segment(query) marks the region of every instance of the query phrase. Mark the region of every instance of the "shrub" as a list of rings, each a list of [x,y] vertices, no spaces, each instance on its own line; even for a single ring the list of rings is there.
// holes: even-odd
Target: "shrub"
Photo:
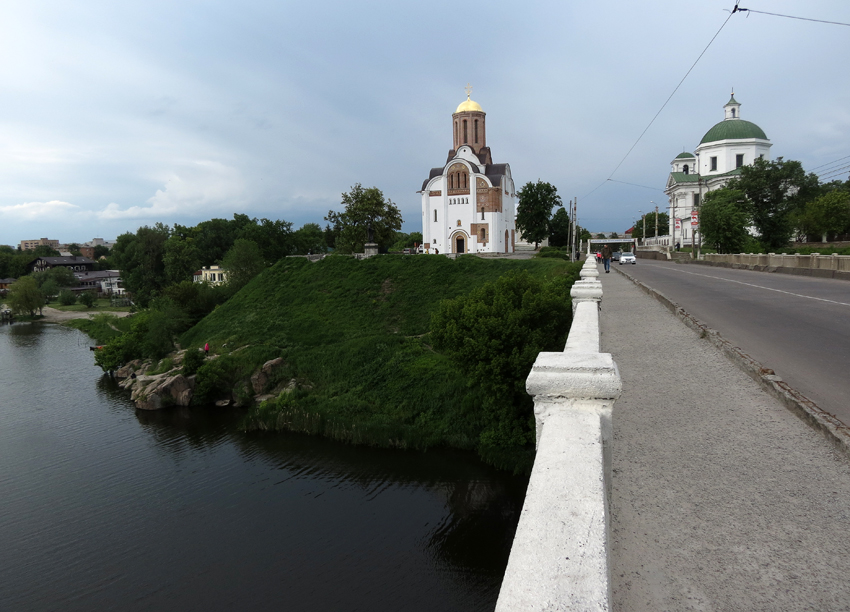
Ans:
[[[183,360],[183,369],[182,371],[184,376],[190,376],[196,374],[201,366],[204,364],[205,356],[202,351],[193,349],[188,349],[185,354]]]
[[[77,297],[74,292],[64,289],[59,292],[58,297],[59,303],[64,306],[69,306],[75,304],[77,300]]]
[[[96,298],[93,292],[87,291],[82,293],[79,297],[79,302],[83,304],[88,308],[92,308],[96,302]]]

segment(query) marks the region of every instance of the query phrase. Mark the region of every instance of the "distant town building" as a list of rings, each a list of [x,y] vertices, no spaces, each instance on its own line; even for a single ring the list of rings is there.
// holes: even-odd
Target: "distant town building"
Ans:
[[[454,253],[498,252],[507,253],[514,252],[516,195],[509,164],[494,164],[486,140],[486,114],[478,103],[470,99],[471,88],[467,88],[467,100],[460,104],[452,115],[453,147],[448,153],[447,162],[441,167],[432,168],[420,191],[422,202],[423,243],[427,252]]]
[[[79,256],[60,256],[58,257],[40,257],[27,264],[27,269],[31,272],[37,272],[47,270],[56,267],[65,267],[75,272],[83,272],[93,270],[95,262],[88,258]]]
[[[742,166],[751,164],[758,158],[768,159],[772,144],[759,126],[740,117],[740,104],[735,100],[734,93],[724,107],[725,118],[706,132],[694,153],[682,152],[673,159],[665,190],[670,203],[670,224],[668,234],[671,247],[677,242],[691,244],[694,236],[693,213],[707,192],[724,186],[731,180],[740,174]]]
[[[218,285],[226,282],[226,278],[227,272],[218,265],[207,267],[205,267],[195,273],[193,277],[194,282],[205,282],[214,285]]]
[[[125,293],[119,270],[105,270],[103,271],[97,271],[75,272],[75,275],[80,282],[79,288],[89,290],[94,289],[101,293],[108,295],[122,295]]]
[[[35,240],[24,240],[20,242],[20,248],[22,251],[33,250],[40,246],[48,246],[53,249],[58,250],[60,244],[58,240],[53,240],[46,238],[42,238]]]

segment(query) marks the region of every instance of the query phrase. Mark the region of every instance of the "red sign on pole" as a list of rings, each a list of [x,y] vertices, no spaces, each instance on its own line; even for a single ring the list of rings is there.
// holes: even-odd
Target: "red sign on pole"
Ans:
[[[675,218],[675,229],[681,229],[681,219],[677,218],[676,220]]]
[[[698,211],[694,210],[691,214],[691,225],[694,226],[699,224],[699,222],[698,215],[699,215]]]

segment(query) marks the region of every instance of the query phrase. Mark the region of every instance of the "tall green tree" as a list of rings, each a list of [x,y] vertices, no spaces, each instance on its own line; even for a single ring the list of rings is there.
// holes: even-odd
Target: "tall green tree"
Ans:
[[[542,241],[550,235],[550,221],[555,207],[563,207],[562,201],[555,186],[538,179],[537,183],[528,183],[517,192],[519,200],[517,209],[516,226],[525,241],[535,243],[535,250]]]
[[[803,232],[811,238],[816,237],[826,242],[829,237],[850,231],[850,192],[842,190],[833,190],[807,203],[801,217]]]
[[[201,266],[201,256],[192,238],[185,238],[175,233],[168,238],[164,245],[163,262],[164,270],[168,284],[172,284],[192,279],[194,274]]]
[[[45,296],[39,288],[35,280],[30,276],[26,276],[17,280],[10,288],[5,301],[15,314],[27,314],[31,316],[35,315],[36,310],[41,310],[45,302]]]
[[[256,243],[267,265],[271,265],[277,261],[296,252],[292,228],[292,223],[282,220],[271,220],[264,218],[258,221],[254,219],[252,223],[244,225],[238,234],[238,238],[249,240]]]
[[[320,225],[316,223],[307,223],[293,233],[294,254],[307,255],[327,252],[327,247],[325,241],[325,235]]]
[[[700,209],[700,229],[703,234],[704,244],[716,248],[719,253],[738,253],[742,252],[750,237],[747,228],[750,222],[745,194],[740,190],[727,187],[708,192]]]
[[[330,210],[324,220],[331,223],[336,234],[335,245],[337,251],[344,253],[363,252],[365,244],[368,240],[368,228],[371,223],[374,241],[381,250],[386,250],[395,240],[395,232],[401,229],[402,219],[400,211],[392,201],[384,198],[383,193],[377,187],[363,188],[359,182],[349,192],[341,194],[344,211],[340,212]]]
[[[150,300],[157,295],[167,283],[164,261],[165,245],[171,234],[171,229],[160,222],[151,227],[147,226],[140,227],[135,234],[126,233],[119,236],[113,249],[113,259],[121,273],[125,286],[132,294],[135,301],[145,307]]]
[[[569,246],[569,242],[571,227],[571,220],[566,209],[561,207],[556,210],[549,223],[549,246],[560,247]]]
[[[652,211],[644,215],[642,219],[638,219],[634,227],[632,234],[632,238],[650,238],[656,236],[656,212]],[[665,235],[669,234],[669,215],[665,212],[657,213],[658,221],[658,235]],[[646,233],[642,233],[645,225]]]
[[[227,284],[233,293],[238,291],[263,270],[265,266],[262,254],[257,244],[252,241],[243,239],[237,239],[232,247],[225,255],[222,261],[222,266],[227,272]]]
[[[792,214],[796,211],[802,211],[806,202],[818,195],[819,183],[817,176],[811,173],[806,174],[800,162],[792,160],[785,161],[780,157],[773,161],[768,161],[762,158],[756,159],[752,165],[742,166],[740,177],[730,182],[727,186],[744,192],[748,201],[748,210],[753,225],[758,233],[760,242],[766,247],[775,249],[786,247],[793,233]]]

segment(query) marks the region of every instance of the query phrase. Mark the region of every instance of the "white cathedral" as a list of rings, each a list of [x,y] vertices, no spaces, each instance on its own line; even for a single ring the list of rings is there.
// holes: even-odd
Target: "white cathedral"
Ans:
[[[670,202],[670,225],[668,236],[672,236],[672,243],[692,244],[696,228],[692,224],[692,211],[699,206],[700,201],[708,191],[723,187],[740,173],[742,166],[752,164],[756,158],[769,158],[770,142],[764,132],[758,125],[740,118],[740,104],[736,100],[733,93],[728,103],[724,106],[725,116],[724,120],[714,125],[703,137],[694,154],[686,152],[677,155],[671,163],[672,167],[667,182],[665,190]]]
[[[452,116],[453,146],[443,167],[431,168],[429,178],[424,181],[420,192],[422,199],[423,245],[428,253],[513,253],[516,240],[515,212],[516,208],[516,192],[509,164],[494,164],[486,140],[486,114],[478,103],[470,99],[471,88],[467,87],[467,99],[460,104]]]

